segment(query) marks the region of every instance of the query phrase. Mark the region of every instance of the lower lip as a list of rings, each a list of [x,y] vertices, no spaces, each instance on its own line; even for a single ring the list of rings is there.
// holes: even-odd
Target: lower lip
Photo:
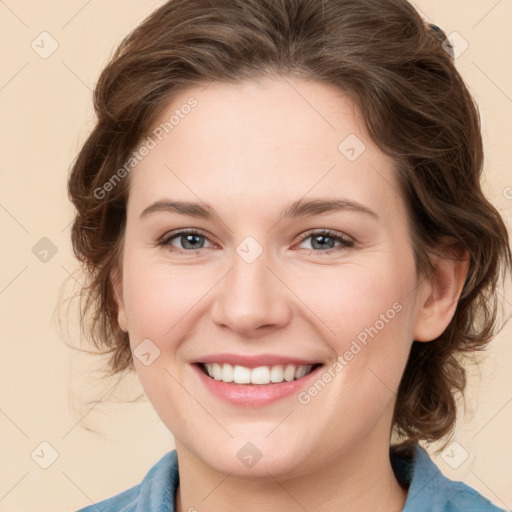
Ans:
[[[296,394],[312,380],[323,366],[320,366],[307,375],[299,379],[290,382],[274,383],[265,385],[243,384],[228,383],[210,378],[203,371],[197,363],[192,365],[198,374],[200,379],[209,390],[215,395],[234,405],[245,407],[261,407],[277,401],[291,395]]]

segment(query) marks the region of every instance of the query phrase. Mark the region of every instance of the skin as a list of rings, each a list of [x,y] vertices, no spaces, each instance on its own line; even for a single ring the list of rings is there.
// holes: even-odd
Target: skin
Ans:
[[[416,273],[403,198],[399,194],[392,161],[372,142],[353,103],[338,89],[312,81],[280,77],[234,84],[216,83],[187,90],[176,96],[155,125],[168,119],[192,95],[199,103],[131,172],[123,259],[111,277],[117,294],[119,325],[128,332],[133,350],[147,337],[161,350],[157,359],[147,367],[135,357],[135,367],[146,394],[162,420],[175,437],[180,476],[176,510],[225,511],[400,511],[404,505],[407,493],[398,484],[391,467],[388,452],[395,396],[413,340],[428,342],[443,333],[453,315],[468,270],[467,261],[435,258],[436,272],[431,279],[420,279]],[[261,408],[236,407],[212,395],[201,382],[189,363],[207,354],[220,353],[288,355],[332,364],[364,329],[375,324],[397,302],[403,307],[307,406],[298,402],[296,394]],[[280,213],[289,203],[304,198],[343,198],[359,202],[374,211],[379,219],[351,209],[302,218],[280,219]],[[201,201],[214,208],[219,218],[203,219],[163,211],[139,218],[146,207],[161,199]],[[356,243],[350,248],[331,241],[327,248],[338,248],[328,255],[312,236],[300,242],[300,235],[312,230],[330,229]],[[180,228],[198,228],[211,239],[199,238],[191,247],[180,235],[166,246],[157,246],[158,238]],[[348,134],[356,134],[367,148],[355,161],[349,161],[337,148]],[[235,250],[248,235],[255,239],[264,252],[249,264]],[[249,441],[263,454],[260,460],[249,469],[235,455]]]

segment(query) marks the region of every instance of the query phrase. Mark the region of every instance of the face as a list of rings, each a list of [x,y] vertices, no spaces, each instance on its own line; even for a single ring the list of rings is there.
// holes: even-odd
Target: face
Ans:
[[[163,422],[175,436],[177,446],[213,469],[244,475],[293,475],[308,471],[367,443],[388,443],[396,391],[421,320],[418,311],[423,288],[416,274],[405,208],[390,160],[370,139],[354,105],[341,91],[316,82],[287,78],[235,84],[214,83],[205,88],[192,88],[175,97],[145,141],[150,148],[131,174],[121,278],[117,283],[120,326],[129,333],[136,370],[146,393]],[[217,361],[214,378],[207,376],[199,363]],[[171,206],[170,202],[200,202],[199,207]],[[245,378],[266,382],[271,376],[277,383],[243,383]],[[230,379],[229,362],[239,383],[220,382]],[[254,467],[243,461],[262,456]]]

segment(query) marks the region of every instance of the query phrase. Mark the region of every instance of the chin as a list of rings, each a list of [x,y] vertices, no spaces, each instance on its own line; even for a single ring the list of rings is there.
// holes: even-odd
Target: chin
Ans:
[[[212,442],[205,451],[204,445],[194,447],[194,453],[205,464],[219,472],[244,479],[253,479],[257,478],[268,479],[270,475],[284,479],[299,475],[303,472],[311,470],[310,464],[306,465],[305,461],[309,459],[309,451],[304,451],[305,443],[290,443],[285,446],[281,443],[274,443],[264,437],[268,434],[263,434],[258,437],[245,436],[241,438],[230,439],[222,443]],[[311,443],[306,446],[313,446]]]

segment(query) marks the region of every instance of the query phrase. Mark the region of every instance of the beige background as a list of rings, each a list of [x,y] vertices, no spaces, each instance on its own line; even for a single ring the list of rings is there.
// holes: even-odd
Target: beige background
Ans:
[[[145,399],[134,401],[141,391],[136,378],[128,377],[116,385],[116,380],[101,381],[98,360],[69,349],[65,342],[77,342],[76,324],[60,334],[54,311],[61,291],[68,295],[81,276],[70,276],[77,267],[70,250],[69,229],[73,211],[67,199],[66,178],[70,163],[93,124],[91,91],[102,67],[120,39],[160,3],[147,0],[0,0],[0,29],[2,64],[0,70],[1,148],[0,231],[1,236],[0,299],[2,357],[0,361],[0,441],[1,445],[0,511],[71,511],[119,492],[139,482],[146,472],[163,454],[174,447],[173,439]],[[502,211],[510,228],[512,219],[512,169],[510,157],[512,106],[512,0],[418,0],[415,5],[448,33],[456,30],[470,45],[456,62],[479,103],[482,115],[487,153],[485,188],[492,202]],[[459,421],[455,438],[458,444],[434,459],[442,471],[453,479],[464,481],[504,508],[512,509],[512,328],[510,322],[491,346],[481,369],[482,380],[473,379],[469,388],[469,413]],[[43,249],[49,249],[46,263],[36,256]],[[51,462],[53,455],[58,457],[46,470],[40,466]],[[103,403],[87,403],[102,396]],[[47,57],[53,43],[59,47]],[[60,290],[67,278],[68,287]],[[469,457],[463,461],[464,449]]]

